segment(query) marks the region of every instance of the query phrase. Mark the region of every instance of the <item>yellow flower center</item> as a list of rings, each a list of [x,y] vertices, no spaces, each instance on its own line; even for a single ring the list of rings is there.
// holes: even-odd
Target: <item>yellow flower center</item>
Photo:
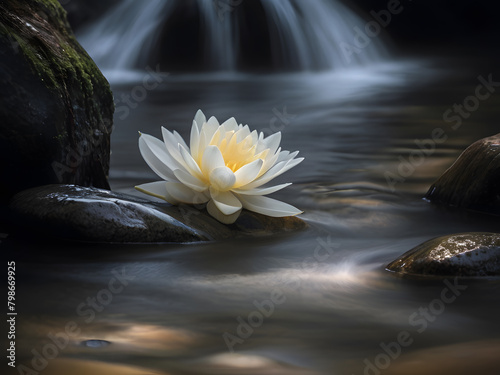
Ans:
[[[223,139],[219,141],[219,137],[214,137],[209,145],[214,145],[218,147],[224,159],[226,166],[234,172],[235,172],[242,167],[260,158],[264,160],[268,153],[267,149],[260,153],[256,154],[256,148],[257,146],[250,135],[245,138],[238,143],[233,131],[231,131],[226,133]]]

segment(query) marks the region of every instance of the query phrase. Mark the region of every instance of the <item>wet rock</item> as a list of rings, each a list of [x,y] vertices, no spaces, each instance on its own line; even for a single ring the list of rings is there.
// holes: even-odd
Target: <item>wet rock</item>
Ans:
[[[387,270],[404,274],[417,275],[452,276],[500,276],[500,233],[470,232],[443,236],[424,242],[401,256],[400,258],[392,262],[387,266]]]
[[[71,185],[48,185],[40,187],[29,189],[15,195],[10,204],[15,219],[24,232],[28,227],[42,234],[66,239],[97,242],[186,242],[204,240],[204,236],[196,231],[157,209],[144,200],[96,188],[88,188]]]
[[[163,205],[163,211],[192,227],[196,228],[202,231],[211,239],[217,239],[234,238],[248,236],[262,236],[296,231],[306,229],[307,225],[304,221],[297,217],[283,217],[279,218],[266,216],[249,211],[243,210],[236,222],[230,225],[222,224],[209,215],[205,209],[201,210],[189,205],[177,206]]]
[[[307,226],[303,221],[295,217],[281,218],[272,218],[246,211],[242,213],[236,223],[228,226],[220,223],[214,219],[204,210],[200,210],[191,206],[172,206],[167,203],[158,203],[130,195],[113,192],[101,189],[71,185],[47,185],[26,190],[15,195],[9,205],[14,223],[22,233],[33,232],[47,236],[80,241],[103,242],[189,242],[220,239],[254,235],[266,235],[299,230]]]
[[[448,170],[434,183],[426,194],[426,198],[431,202],[477,211],[500,215],[500,133],[491,137],[485,138],[474,143],[465,150]]]
[[[0,160],[0,203],[5,203],[13,194],[26,188],[52,183],[67,183],[108,188],[109,150],[114,107],[112,94],[108,83],[92,60],[76,40],[67,22],[65,12],[56,0],[36,0],[28,1],[2,0],[0,4]]]

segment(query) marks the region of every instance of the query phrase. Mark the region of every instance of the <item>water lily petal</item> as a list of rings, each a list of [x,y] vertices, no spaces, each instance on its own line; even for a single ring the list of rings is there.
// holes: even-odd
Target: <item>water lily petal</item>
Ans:
[[[253,143],[256,144],[257,144],[258,140],[258,132],[255,130],[251,132],[252,140]]]
[[[225,166],[216,168],[210,173],[209,178],[210,185],[215,189],[221,191],[227,191],[231,189],[234,185],[236,181],[236,177],[232,170]]]
[[[266,149],[269,149],[270,154],[274,154],[279,146],[281,141],[281,132],[276,132],[268,137],[259,141],[256,152],[257,153],[261,152]]]
[[[143,158],[151,169],[161,178],[168,181],[175,181],[176,179],[171,168],[168,166],[174,164],[172,159],[165,149],[165,144],[158,139],[147,134],[142,134],[139,138],[139,148]]]
[[[297,151],[291,153],[287,151],[284,151],[280,152],[277,162],[286,161],[293,159],[297,156],[299,152]]]
[[[166,182],[166,189],[169,195],[178,201],[178,202],[190,204],[197,204],[206,203],[209,199],[204,193],[195,191],[183,184],[178,182]]]
[[[191,155],[183,146],[179,144],[179,149],[181,156],[183,159],[187,168],[187,171],[196,177],[201,180],[203,180],[203,175],[201,170],[196,162]]]
[[[198,155],[198,157],[202,157],[207,146],[208,145],[208,141],[205,132],[202,130],[201,129],[199,136]]]
[[[251,189],[262,186],[263,185],[273,179],[275,174],[282,170],[284,166],[285,166],[287,162],[286,161],[282,161],[282,162],[276,164],[265,173],[264,174],[245,186],[245,189]]]
[[[257,159],[250,163],[245,165],[237,170],[235,173],[236,180],[235,187],[240,187],[245,185],[253,181],[259,174],[262,167],[263,163],[262,159]]]
[[[194,120],[197,124],[198,129],[198,133],[200,131],[203,125],[206,121],[206,117],[202,111],[200,110],[198,110],[195,116]]]
[[[281,161],[275,165],[264,174],[260,177],[246,186],[247,189],[252,189],[261,186],[282,174],[297,165],[305,159],[300,157],[299,159],[294,159],[286,161]]]
[[[214,135],[219,128],[219,123],[216,118],[212,116],[203,126],[200,131],[199,145],[198,148],[198,155],[202,155],[205,149],[211,141]]]
[[[247,137],[251,135],[250,129],[249,129],[248,125],[244,125],[246,126],[243,126],[235,133],[237,138],[238,139],[236,139],[238,143],[240,142]],[[251,136],[250,139],[250,141],[251,139],[253,144],[253,140]]]
[[[166,188],[167,181],[159,181],[157,182],[148,183],[136,186],[134,188],[143,193],[162,199],[174,205],[180,203],[170,195]]]
[[[173,159],[177,162],[177,166],[173,169],[181,168],[187,170],[189,169],[183,159],[179,150],[179,143],[175,135],[163,127],[162,128],[162,133],[167,152],[170,154]]]
[[[283,169],[276,174],[275,174],[273,178],[274,178],[282,174],[299,164],[305,159],[303,158],[299,158],[295,159],[290,159],[283,168]]]
[[[211,140],[214,134],[218,129],[220,125],[218,121],[215,117],[212,116],[204,125],[202,129],[200,130],[205,131],[205,132],[207,140]]]
[[[257,178],[260,177],[266,172],[273,166],[277,163],[279,156],[281,148],[278,148],[277,152],[273,155],[271,155],[267,154],[264,159],[264,163],[260,172]],[[264,152],[261,153],[264,154]]]
[[[223,136],[224,131],[223,127],[220,126],[215,132],[212,137],[212,138],[208,143],[208,145],[214,145],[218,146],[221,140],[222,134]]]
[[[235,118],[233,117],[227,120],[222,124],[220,125],[224,128],[225,132],[235,131],[234,132],[238,131],[238,124]]]
[[[234,213],[230,215],[226,215],[224,214],[218,209],[213,200],[210,200],[207,205],[207,210],[210,215],[220,222],[226,224],[231,224],[235,222],[239,216],[241,212],[241,209]]]
[[[264,141],[266,143],[267,147],[270,151],[269,150],[270,154],[274,154],[278,148],[280,144],[281,140],[281,132],[277,132],[266,138]]]
[[[224,159],[218,147],[211,145],[206,147],[202,159],[202,164],[201,169],[204,175],[208,178],[211,172],[216,168],[220,167],[224,167],[225,165]]]
[[[244,187],[237,189],[232,189],[232,191],[238,194],[247,195],[266,195],[271,194],[284,188],[292,184],[293,183],[284,183],[286,184],[282,184],[274,186],[263,188],[259,188],[247,189]]]
[[[285,165],[282,168],[277,170],[270,173],[269,179],[266,181],[269,181],[277,177],[299,164],[305,159],[303,158],[299,158],[297,159],[292,159],[285,162],[284,161]]]
[[[231,215],[237,212],[242,209],[242,204],[238,198],[234,194],[229,191],[223,192],[210,188],[210,194],[215,204],[220,211],[225,215]]]
[[[178,143],[182,145],[184,147],[189,150],[189,148],[186,143],[182,137],[177,131],[173,131],[173,135],[174,135]]]
[[[277,152],[278,156],[279,154],[277,162],[280,162],[285,160],[288,159],[288,155],[290,155],[290,152],[285,150],[283,151]]]
[[[190,148],[191,154],[194,159],[198,161],[199,159],[199,134],[200,132],[197,123],[197,121],[193,120],[190,136]]]
[[[206,191],[208,187],[201,181],[197,178],[190,174],[180,169],[175,169],[174,173],[177,179],[182,183],[192,189],[198,192],[202,192]]]
[[[245,209],[269,216],[276,217],[294,216],[299,214],[303,212],[292,206],[288,204],[271,198],[260,196],[250,196],[246,195],[244,196],[240,195],[238,197],[241,201]]]

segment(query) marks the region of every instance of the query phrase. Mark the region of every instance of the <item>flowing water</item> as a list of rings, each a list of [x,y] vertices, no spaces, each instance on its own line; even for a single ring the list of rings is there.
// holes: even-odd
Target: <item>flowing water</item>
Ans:
[[[230,72],[205,74],[154,74],[146,69],[113,81],[113,91],[117,102],[110,177],[112,189],[133,194],[133,185],[158,179],[142,160],[137,145],[138,130],[159,137],[161,125],[187,136],[197,108],[222,120],[232,117],[266,133],[282,132],[282,148],[299,151],[306,161],[278,179],[294,184],[273,196],[301,208],[309,229],[297,233],[267,237],[192,244],[119,245],[36,243],[10,237],[2,240],[9,256],[17,262],[17,362],[44,374],[409,374],[498,374],[500,285],[496,279],[403,279],[384,270],[386,264],[414,246],[435,236],[468,231],[497,231],[498,219],[436,207],[421,199],[430,185],[472,141],[497,133],[498,95],[491,95],[454,130],[454,122],[443,121],[443,114],[453,105],[474,94],[479,75],[496,77],[493,62],[478,58],[413,58],[387,60],[370,66],[315,73],[305,72],[261,75]],[[444,129],[439,143],[429,141],[436,128]]]
[[[303,1],[299,0],[271,0],[247,2],[240,0],[181,0],[154,0],[143,2],[125,0],[81,33],[79,40],[103,71],[114,70],[142,69],[153,59],[154,65],[161,63],[163,69],[170,70],[175,61],[181,61],[184,66],[191,66],[193,60],[202,61],[202,69],[221,71],[234,71],[246,66],[244,60],[254,60],[256,55],[269,55],[266,67],[279,70],[327,70],[364,64],[378,60],[386,54],[385,48],[378,38],[362,42],[357,48],[353,41],[356,36],[356,28],[363,29],[364,21],[336,0]]]

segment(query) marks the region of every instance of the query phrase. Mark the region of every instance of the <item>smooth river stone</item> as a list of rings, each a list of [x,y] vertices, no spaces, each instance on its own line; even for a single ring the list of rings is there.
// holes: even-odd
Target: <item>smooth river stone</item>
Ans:
[[[442,174],[430,188],[425,198],[434,203],[492,214],[500,215],[500,197],[499,193],[500,181],[500,133],[477,141],[468,147],[458,158],[451,167]]]
[[[267,235],[304,229],[308,225],[297,217],[272,218],[244,210],[236,222],[231,225],[222,224],[211,217],[205,210],[189,206],[173,206],[167,203],[160,203],[130,195],[101,189],[69,185],[45,185],[18,193],[10,202],[11,215],[15,228],[23,233],[35,232],[47,236],[74,240],[107,243],[145,243],[172,242],[176,243],[214,240],[247,236]]]
[[[403,274],[416,275],[455,276],[500,276],[500,233],[471,232],[444,236],[429,240],[421,244],[404,254],[398,259],[392,262],[387,266],[387,270]]]

